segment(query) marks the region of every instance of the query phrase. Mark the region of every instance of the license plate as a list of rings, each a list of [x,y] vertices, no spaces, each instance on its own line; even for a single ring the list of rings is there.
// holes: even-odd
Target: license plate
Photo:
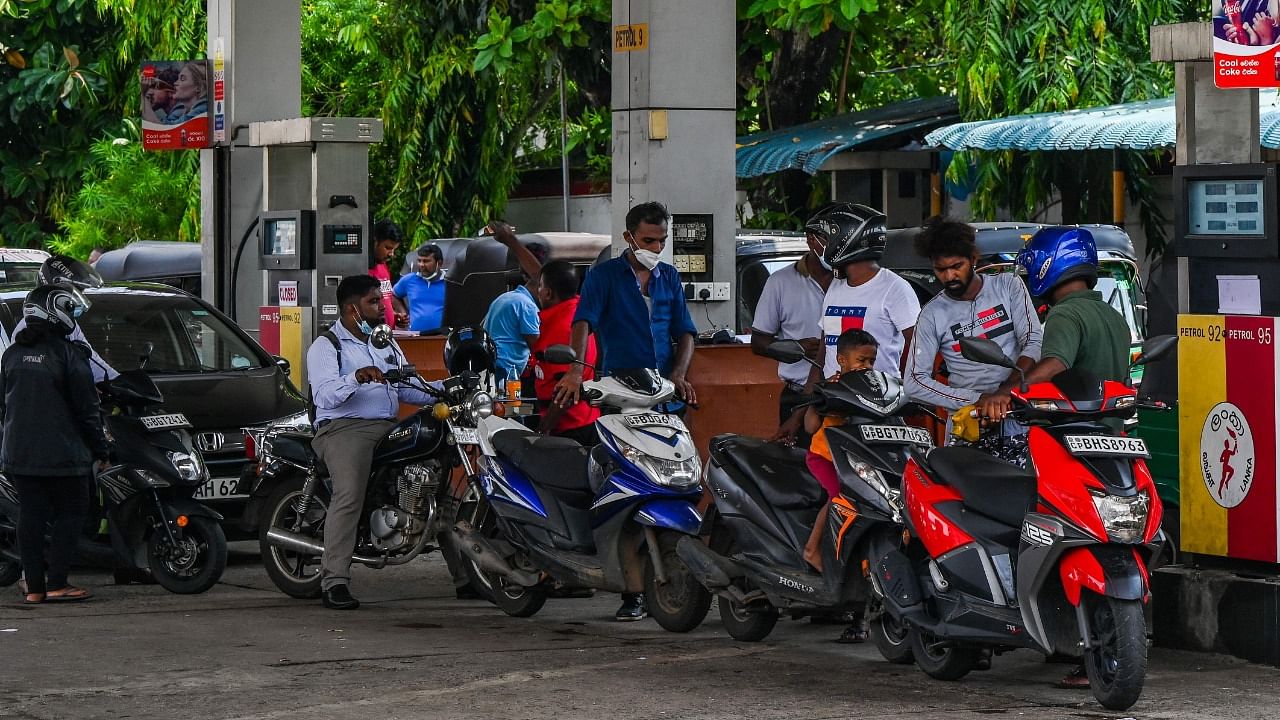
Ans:
[[[143,416],[140,419],[143,425],[149,430],[157,430],[177,428],[188,428],[192,427],[184,414],[168,414],[162,415]]]
[[[1151,458],[1148,448],[1143,438],[1093,435],[1067,435],[1062,437],[1069,452],[1075,455],[1084,456],[1117,456]]]
[[[889,425],[860,425],[861,433],[864,440],[868,442],[897,443],[913,444],[928,447],[933,447],[932,436],[926,430],[917,427]]]
[[[639,413],[624,416],[627,427],[659,426],[682,429],[679,419],[672,416],[660,413]]]
[[[479,435],[477,430],[472,428],[458,427],[453,427],[452,434],[455,442],[460,445],[474,445],[479,444]]]
[[[226,478],[214,478],[209,480],[197,490],[193,497],[198,500],[207,501],[213,501],[248,497],[245,495],[236,493],[240,478]]]

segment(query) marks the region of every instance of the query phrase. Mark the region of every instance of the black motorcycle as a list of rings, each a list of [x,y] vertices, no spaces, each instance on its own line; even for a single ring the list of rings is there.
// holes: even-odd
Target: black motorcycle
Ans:
[[[760,641],[772,631],[781,611],[795,617],[867,610],[872,639],[887,660],[906,663],[913,659],[906,629],[892,620],[871,596],[866,576],[871,547],[894,547],[900,540],[903,519],[900,480],[910,448],[929,448],[933,443],[928,431],[906,425],[902,416],[916,407],[907,400],[899,379],[873,370],[846,373],[837,381],[817,385],[815,407],[821,413],[845,416],[846,424],[825,429],[841,486],[841,494],[831,499],[807,469],[804,451],[739,435],[721,435],[712,440],[706,481],[714,502],[703,528],[710,528],[708,543],[687,537],[678,543],[678,554],[707,588],[720,596],[719,609],[726,632],[739,641]],[[829,504],[821,545],[823,571],[818,572],[803,559],[805,545],[821,508]],[[803,349],[795,341],[780,341],[770,346],[768,354],[787,363],[804,359]]]
[[[383,373],[388,383],[408,385],[438,397],[438,401],[393,426],[376,447],[352,561],[373,568],[400,565],[440,548],[436,537],[455,521],[458,500],[450,478],[453,468],[463,462],[455,432],[454,420],[493,413],[493,395],[475,372],[450,377],[438,391],[425,384],[410,364]],[[321,594],[320,560],[323,553],[324,523],[332,486],[327,470],[312,448],[312,432],[288,426],[247,430],[259,464],[241,481],[251,486],[246,518],[256,519],[262,556],[269,578],[283,592],[295,598],[316,598]],[[390,329],[380,325],[373,337],[374,346],[388,347],[390,343]]]
[[[208,472],[188,430],[192,426],[182,414],[162,412],[163,396],[145,369],[127,371],[103,385],[102,398],[105,428],[111,448],[112,463],[96,477],[95,509],[80,547],[91,551],[102,546],[97,533],[105,518],[117,575],[136,576],[147,571],[164,589],[181,594],[203,593],[219,581],[227,560],[227,547],[220,514],[193,499],[193,495],[208,479]],[[10,481],[0,475],[0,585],[11,585],[21,575],[16,543],[17,495]]]

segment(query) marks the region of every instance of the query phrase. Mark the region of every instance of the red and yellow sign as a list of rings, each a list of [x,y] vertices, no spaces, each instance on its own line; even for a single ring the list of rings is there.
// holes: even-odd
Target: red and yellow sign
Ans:
[[[1280,431],[1280,396],[1277,385],[1280,356],[1276,345],[1277,317],[1184,315],[1179,317],[1179,410],[1181,527],[1182,549],[1189,552],[1268,562],[1280,562],[1277,518],[1280,513],[1276,490],[1277,436]]]

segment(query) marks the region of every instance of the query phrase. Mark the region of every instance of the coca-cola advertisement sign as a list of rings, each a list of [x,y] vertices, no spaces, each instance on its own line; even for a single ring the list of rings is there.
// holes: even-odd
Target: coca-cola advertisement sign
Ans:
[[[1212,0],[1214,75],[1215,85],[1220,88],[1261,88],[1280,87],[1280,4],[1275,0]]]
[[[210,113],[211,75],[208,60],[201,59],[186,61],[143,61],[140,73],[142,130],[143,145],[146,150],[170,150],[206,148],[211,146]]]

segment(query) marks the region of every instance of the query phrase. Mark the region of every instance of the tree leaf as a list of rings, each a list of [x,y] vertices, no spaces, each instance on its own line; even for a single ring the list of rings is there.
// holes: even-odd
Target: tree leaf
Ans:
[[[20,70],[26,68],[26,61],[22,54],[16,49],[11,48],[5,51],[4,56],[6,63]]]
[[[71,69],[74,70],[79,67],[80,61],[76,52],[71,47],[63,46],[63,53],[69,64]]]

